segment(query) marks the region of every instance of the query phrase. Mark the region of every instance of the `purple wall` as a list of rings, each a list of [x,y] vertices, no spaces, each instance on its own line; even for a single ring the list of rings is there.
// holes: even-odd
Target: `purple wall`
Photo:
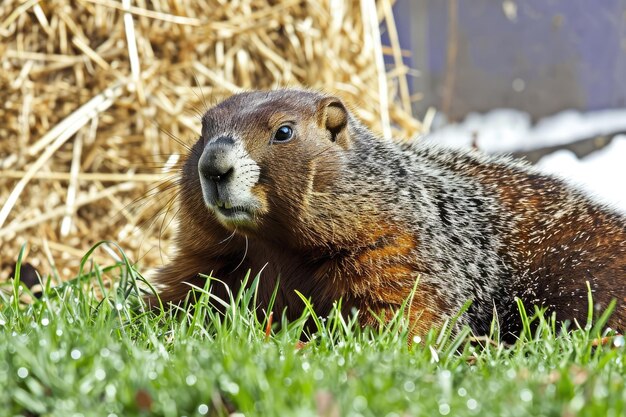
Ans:
[[[537,118],[567,108],[588,110],[626,106],[626,0],[522,0],[508,1],[518,7],[514,19],[507,18],[503,9],[503,0],[398,0],[394,8],[403,47],[412,50],[413,55],[408,64],[422,72],[422,76],[413,80],[413,90],[425,93],[424,101],[417,105],[419,112],[431,105],[441,108],[446,85],[453,88],[447,111],[452,118],[459,118],[471,111],[484,111],[497,107],[512,107],[527,111]],[[456,3],[457,7],[456,43],[457,52],[451,84],[447,58],[450,36],[449,6]]]

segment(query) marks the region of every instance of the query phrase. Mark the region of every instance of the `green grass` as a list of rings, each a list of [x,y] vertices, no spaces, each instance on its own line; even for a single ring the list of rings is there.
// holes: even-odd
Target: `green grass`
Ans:
[[[335,314],[325,320],[316,319],[317,330],[303,349],[296,348],[310,311],[304,313],[300,320],[277,327],[277,317],[268,338],[264,313],[255,314],[255,287],[232,296],[222,317],[209,305],[220,302],[201,292],[193,307],[177,314],[146,311],[137,296],[137,284],[143,280],[126,259],[106,268],[93,264],[86,255],[80,277],[55,288],[47,280],[43,298],[30,304],[19,303],[17,295],[25,290],[17,281],[5,287],[0,299],[0,415],[105,416],[161,415],[166,416],[226,415],[267,416],[526,416],[621,416],[626,414],[626,350],[622,336],[612,337],[605,345],[593,346],[606,317],[597,318],[598,325],[557,335],[553,321],[539,314],[531,317],[521,308],[527,329],[514,346],[471,339],[468,329],[453,337],[447,328],[407,345],[407,325],[399,314],[389,325],[377,330],[360,328],[353,317],[345,319]],[[117,285],[107,289],[105,276],[115,277]],[[538,323],[537,331],[530,331],[532,321]]]

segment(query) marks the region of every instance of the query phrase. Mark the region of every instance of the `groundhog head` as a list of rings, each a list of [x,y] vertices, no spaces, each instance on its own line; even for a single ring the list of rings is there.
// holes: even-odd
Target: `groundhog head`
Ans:
[[[348,126],[350,117],[340,99],[311,91],[291,90],[278,90],[266,92],[249,92],[235,95],[208,110],[202,119],[202,134],[185,166],[185,174],[199,179],[199,189],[191,192],[201,193],[206,210],[213,214],[221,226],[229,230],[248,235],[255,234],[267,238],[305,233],[311,228],[302,224],[315,202],[317,193],[329,193],[342,165],[342,155],[351,146]],[[198,184],[195,178],[187,183]]]

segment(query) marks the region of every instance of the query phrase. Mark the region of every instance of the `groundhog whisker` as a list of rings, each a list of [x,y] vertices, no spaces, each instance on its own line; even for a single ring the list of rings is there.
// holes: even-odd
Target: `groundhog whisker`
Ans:
[[[189,152],[191,153],[195,152],[192,147],[188,143],[181,139],[177,137],[171,132],[157,124],[158,130],[165,134],[172,140],[184,148]]]
[[[237,271],[238,268],[242,266],[244,262],[248,252],[249,245],[249,241],[247,236],[244,236],[245,243],[245,247],[241,260],[230,273]]]
[[[195,105],[192,105],[192,108],[194,116],[200,121],[201,121],[203,116],[206,111]]]
[[[141,201],[144,204],[148,202],[148,199],[152,200],[155,196],[162,197],[165,193],[176,190],[180,187],[180,178],[177,176],[170,176],[147,190],[140,196],[134,199],[123,208],[123,210],[128,210],[129,212],[131,207],[136,207]]]
[[[143,207],[149,200],[152,200],[150,193],[158,188],[158,185],[146,193],[145,191],[141,196],[135,198],[128,203],[123,206],[119,211],[111,216],[110,221],[112,223],[119,221],[124,217],[130,216],[134,216],[134,209]],[[158,192],[159,199],[167,192],[168,186],[163,189],[163,191],[158,190],[153,192],[156,194]],[[173,176],[166,181],[177,181]]]
[[[206,96],[205,96],[198,78],[197,77],[195,72],[193,72],[193,74],[194,80],[200,91],[201,95],[199,96],[196,91],[192,88],[190,89],[193,93],[204,106],[204,111],[200,111],[200,117],[201,119],[205,112],[209,110],[210,106],[208,104],[206,100]]]
[[[233,230],[231,234],[227,237],[221,241],[220,240],[219,245],[226,243],[231,240],[233,239],[236,234],[236,230],[237,229]]]
[[[158,219],[163,216],[167,214],[169,209],[174,203],[178,197],[176,195],[172,195],[164,204],[160,205],[159,209],[148,217],[140,221],[136,226],[139,229],[151,229]],[[162,231],[161,229],[159,232],[159,240]]]
[[[136,226],[138,229],[151,228],[154,223],[163,213],[164,209],[174,203],[178,196],[176,192],[179,188],[177,184],[172,184],[165,188],[155,190],[135,200],[127,205],[124,209],[130,212],[137,211],[138,208],[142,208],[150,203],[152,207],[157,205],[158,209],[148,217],[141,220]],[[156,205],[154,200],[156,197]]]

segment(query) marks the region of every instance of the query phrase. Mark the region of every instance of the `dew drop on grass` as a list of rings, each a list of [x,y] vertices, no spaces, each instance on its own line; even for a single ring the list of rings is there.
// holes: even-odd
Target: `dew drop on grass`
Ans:
[[[342,357],[338,357],[337,361],[337,365],[340,366],[344,366],[345,364],[345,359]]]
[[[100,351],[100,356],[104,358],[109,357],[110,355],[110,350],[109,350],[106,348],[102,348]]]
[[[236,395],[239,393],[239,385],[233,382],[229,384],[228,384],[226,388],[226,391],[230,392],[231,394]]]
[[[44,347],[48,345],[48,341],[45,339],[41,339],[39,342],[39,346],[42,347]]]
[[[439,413],[444,416],[449,414],[450,412],[450,407],[447,403],[443,403],[439,405]]]
[[[291,378],[285,378],[283,381],[284,386],[286,387],[291,386],[292,382]]]
[[[103,381],[106,377],[106,373],[103,369],[99,368],[95,370],[95,378],[99,381]]]
[[[314,371],[313,375],[314,379],[318,381],[322,380],[324,376],[324,372],[322,370],[318,369]]]
[[[366,398],[363,396],[358,395],[354,398],[353,402],[353,406],[355,410],[360,411],[365,411],[367,408],[368,403]]]
[[[597,399],[603,399],[607,397],[609,393],[607,387],[601,384],[596,384],[593,391],[593,396]]]
[[[417,335],[413,337],[413,343],[418,344],[422,341],[421,337]]]
[[[17,369],[17,374],[19,378],[24,379],[28,376],[29,372],[25,367],[21,367]]]
[[[200,404],[198,407],[198,413],[201,415],[205,415],[208,413],[209,409],[209,407],[205,404]]]
[[[404,390],[409,393],[410,393],[414,392],[415,388],[415,385],[413,381],[406,381],[403,386]]]
[[[478,405],[478,403],[475,399],[471,398],[469,398],[466,404],[468,409],[470,410],[474,410],[477,409]]]
[[[515,379],[517,374],[515,370],[516,369],[510,368],[506,371],[506,376],[509,380],[513,380]]]
[[[532,401],[533,397],[533,394],[531,390],[527,389],[522,389],[520,392],[520,399],[525,402],[529,402]]]
[[[465,388],[461,387],[462,388],[459,388],[457,392],[460,397],[465,397],[467,394],[467,392]]]
[[[448,370],[444,370],[440,372],[439,372],[437,376],[438,376],[438,381],[445,395],[449,396],[452,390],[452,373]]]
[[[116,359],[113,363],[114,368],[118,371],[122,371],[125,367],[125,362],[124,362],[118,358],[116,358]]]
[[[116,303],[115,307],[117,311],[121,311],[123,309],[123,305],[119,303]]]
[[[185,380],[187,385],[190,386],[191,386],[195,385],[197,381],[197,377],[195,375],[191,374],[187,376]]]
[[[49,325],[49,319],[46,317],[44,317],[41,321],[41,325],[44,326],[44,327]]]
[[[581,395],[576,395],[570,402],[570,408],[574,411],[580,411],[583,407],[585,404],[585,400],[583,396]]]
[[[77,349],[73,349],[70,354],[71,358],[75,360],[79,360],[82,355],[82,353]]]
[[[0,320],[0,326],[5,326],[6,324],[5,320],[1,319]]]
[[[309,371],[311,367],[309,363],[307,362],[303,362],[301,366],[302,366],[302,369],[306,372],[308,372]]]
[[[157,372],[154,371],[150,371],[148,374],[148,378],[151,380],[156,380],[158,376]]]
[[[107,384],[105,388],[105,393],[108,398],[115,398],[117,391],[114,385],[110,384]]]
[[[614,347],[619,348],[620,348],[624,347],[626,343],[625,340],[624,336],[623,336],[619,335],[621,336],[616,336],[613,341],[613,343]]]
[[[63,332],[60,328],[56,330],[55,334],[60,337],[61,336],[63,335]]]
[[[54,363],[58,362],[61,358],[61,356],[62,356],[60,351],[55,350],[55,351],[50,352],[49,356],[50,360]]]

